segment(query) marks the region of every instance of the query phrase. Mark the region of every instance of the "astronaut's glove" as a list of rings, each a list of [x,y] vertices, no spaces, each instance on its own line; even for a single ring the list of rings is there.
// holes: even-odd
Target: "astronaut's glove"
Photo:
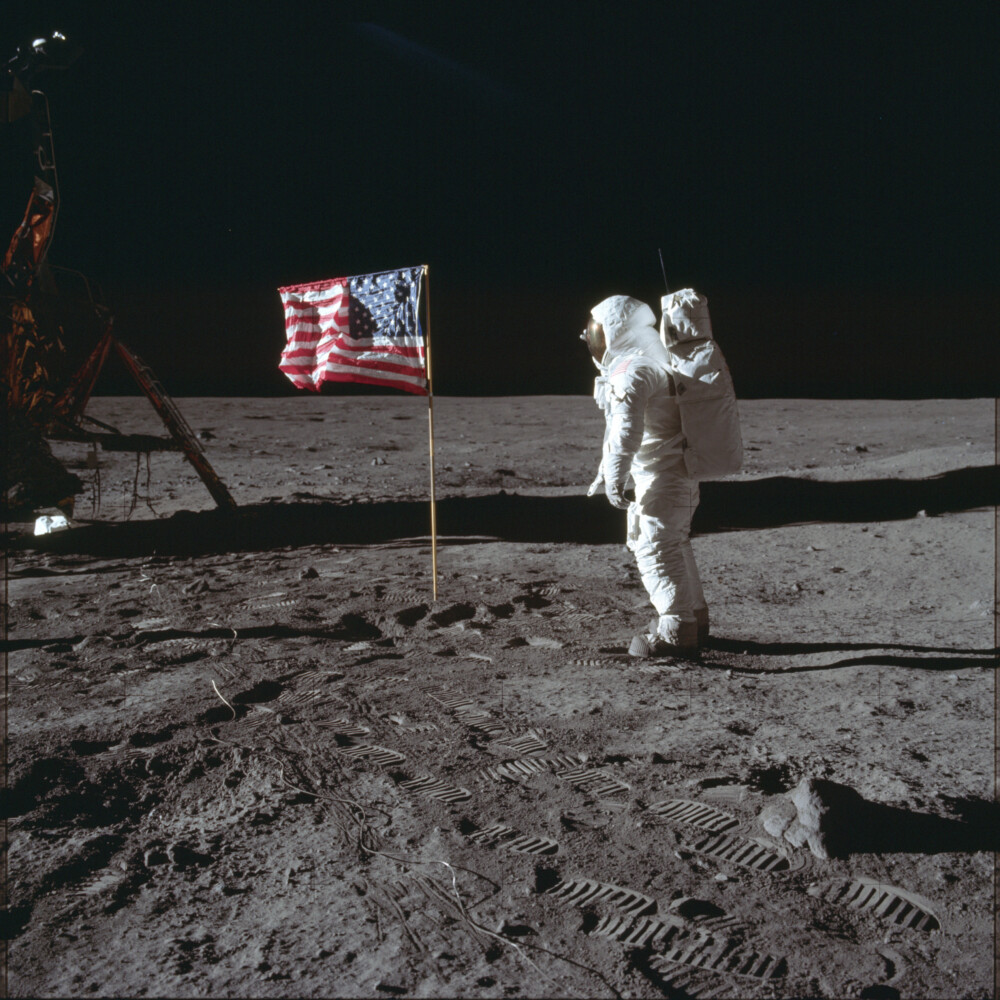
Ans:
[[[630,505],[624,494],[624,483],[605,482],[604,486],[606,496],[613,507],[622,510],[627,510]]]
[[[604,489],[605,479],[604,481],[603,467],[599,469],[596,477],[587,489],[587,497],[592,497]]]

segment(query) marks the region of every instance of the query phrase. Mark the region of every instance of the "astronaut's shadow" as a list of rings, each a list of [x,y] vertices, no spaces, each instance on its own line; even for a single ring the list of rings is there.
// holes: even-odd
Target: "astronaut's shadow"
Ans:
[[[991,648],[961,649],[900,643],[853,642],[849,641],[825,642],[765,642],[712,636],[704,646],[701,663],[703,667],[724,669],[742,673],[792,673],[822,671],[851,666],[869,666],[906,667],[934,671],[947,671],[973,667],[996,668],[996,650]],[[861,654],[826,663],[760,668],[745,665],[747,657],[774,657],[804,655],[829,652],[856,652]],[[713,663],[712,653],[723,654],[724,660]],[[726,658],[726,654],[733,655],[734,661]]]
[[[785,476],[770,477],[756,480],[707,482],[701,484],[701,501],[693,522],[693,531],[705,533],[734,530],[777,527],[795,524],[871,522],[910,519],[924,512],[927,517],[1000,504],[1000,466],[984,466],[954,470],[920,480],[887,479],[828,482]]]

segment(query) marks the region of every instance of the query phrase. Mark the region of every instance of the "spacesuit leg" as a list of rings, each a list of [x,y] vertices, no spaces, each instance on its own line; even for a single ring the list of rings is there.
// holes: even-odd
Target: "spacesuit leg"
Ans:
[[[660,638],[678,646],[692,646],[697,644],[697,620],[694,609],[699,605],[704,606],[704,599],[689,539],[691,519],[699,499],[697,483],[676,472],[636,476],[636,502],[630,514],[630,541],[644,585],[659,616],[657,632]]]

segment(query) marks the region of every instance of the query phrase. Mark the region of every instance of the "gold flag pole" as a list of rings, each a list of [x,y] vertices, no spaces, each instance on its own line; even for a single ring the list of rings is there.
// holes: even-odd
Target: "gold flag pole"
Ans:
[[[437,601],[437,556],[436,533],[437,535],[434,454],[434,424],[431,357],[431,328],[429,294],[429,265],[423,266],[426,289],[425,293],[427,326],[426,345],[426,369],[428,389],[430,492],[432,570],[433,601]]]

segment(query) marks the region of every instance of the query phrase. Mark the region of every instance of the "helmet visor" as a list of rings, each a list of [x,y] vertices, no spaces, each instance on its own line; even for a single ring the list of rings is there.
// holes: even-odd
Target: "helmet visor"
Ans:
[[[579,338],[587,344],[590,352],[595,361],[600,362],[607,349],[604,328],[597,320],[591,317]]]

